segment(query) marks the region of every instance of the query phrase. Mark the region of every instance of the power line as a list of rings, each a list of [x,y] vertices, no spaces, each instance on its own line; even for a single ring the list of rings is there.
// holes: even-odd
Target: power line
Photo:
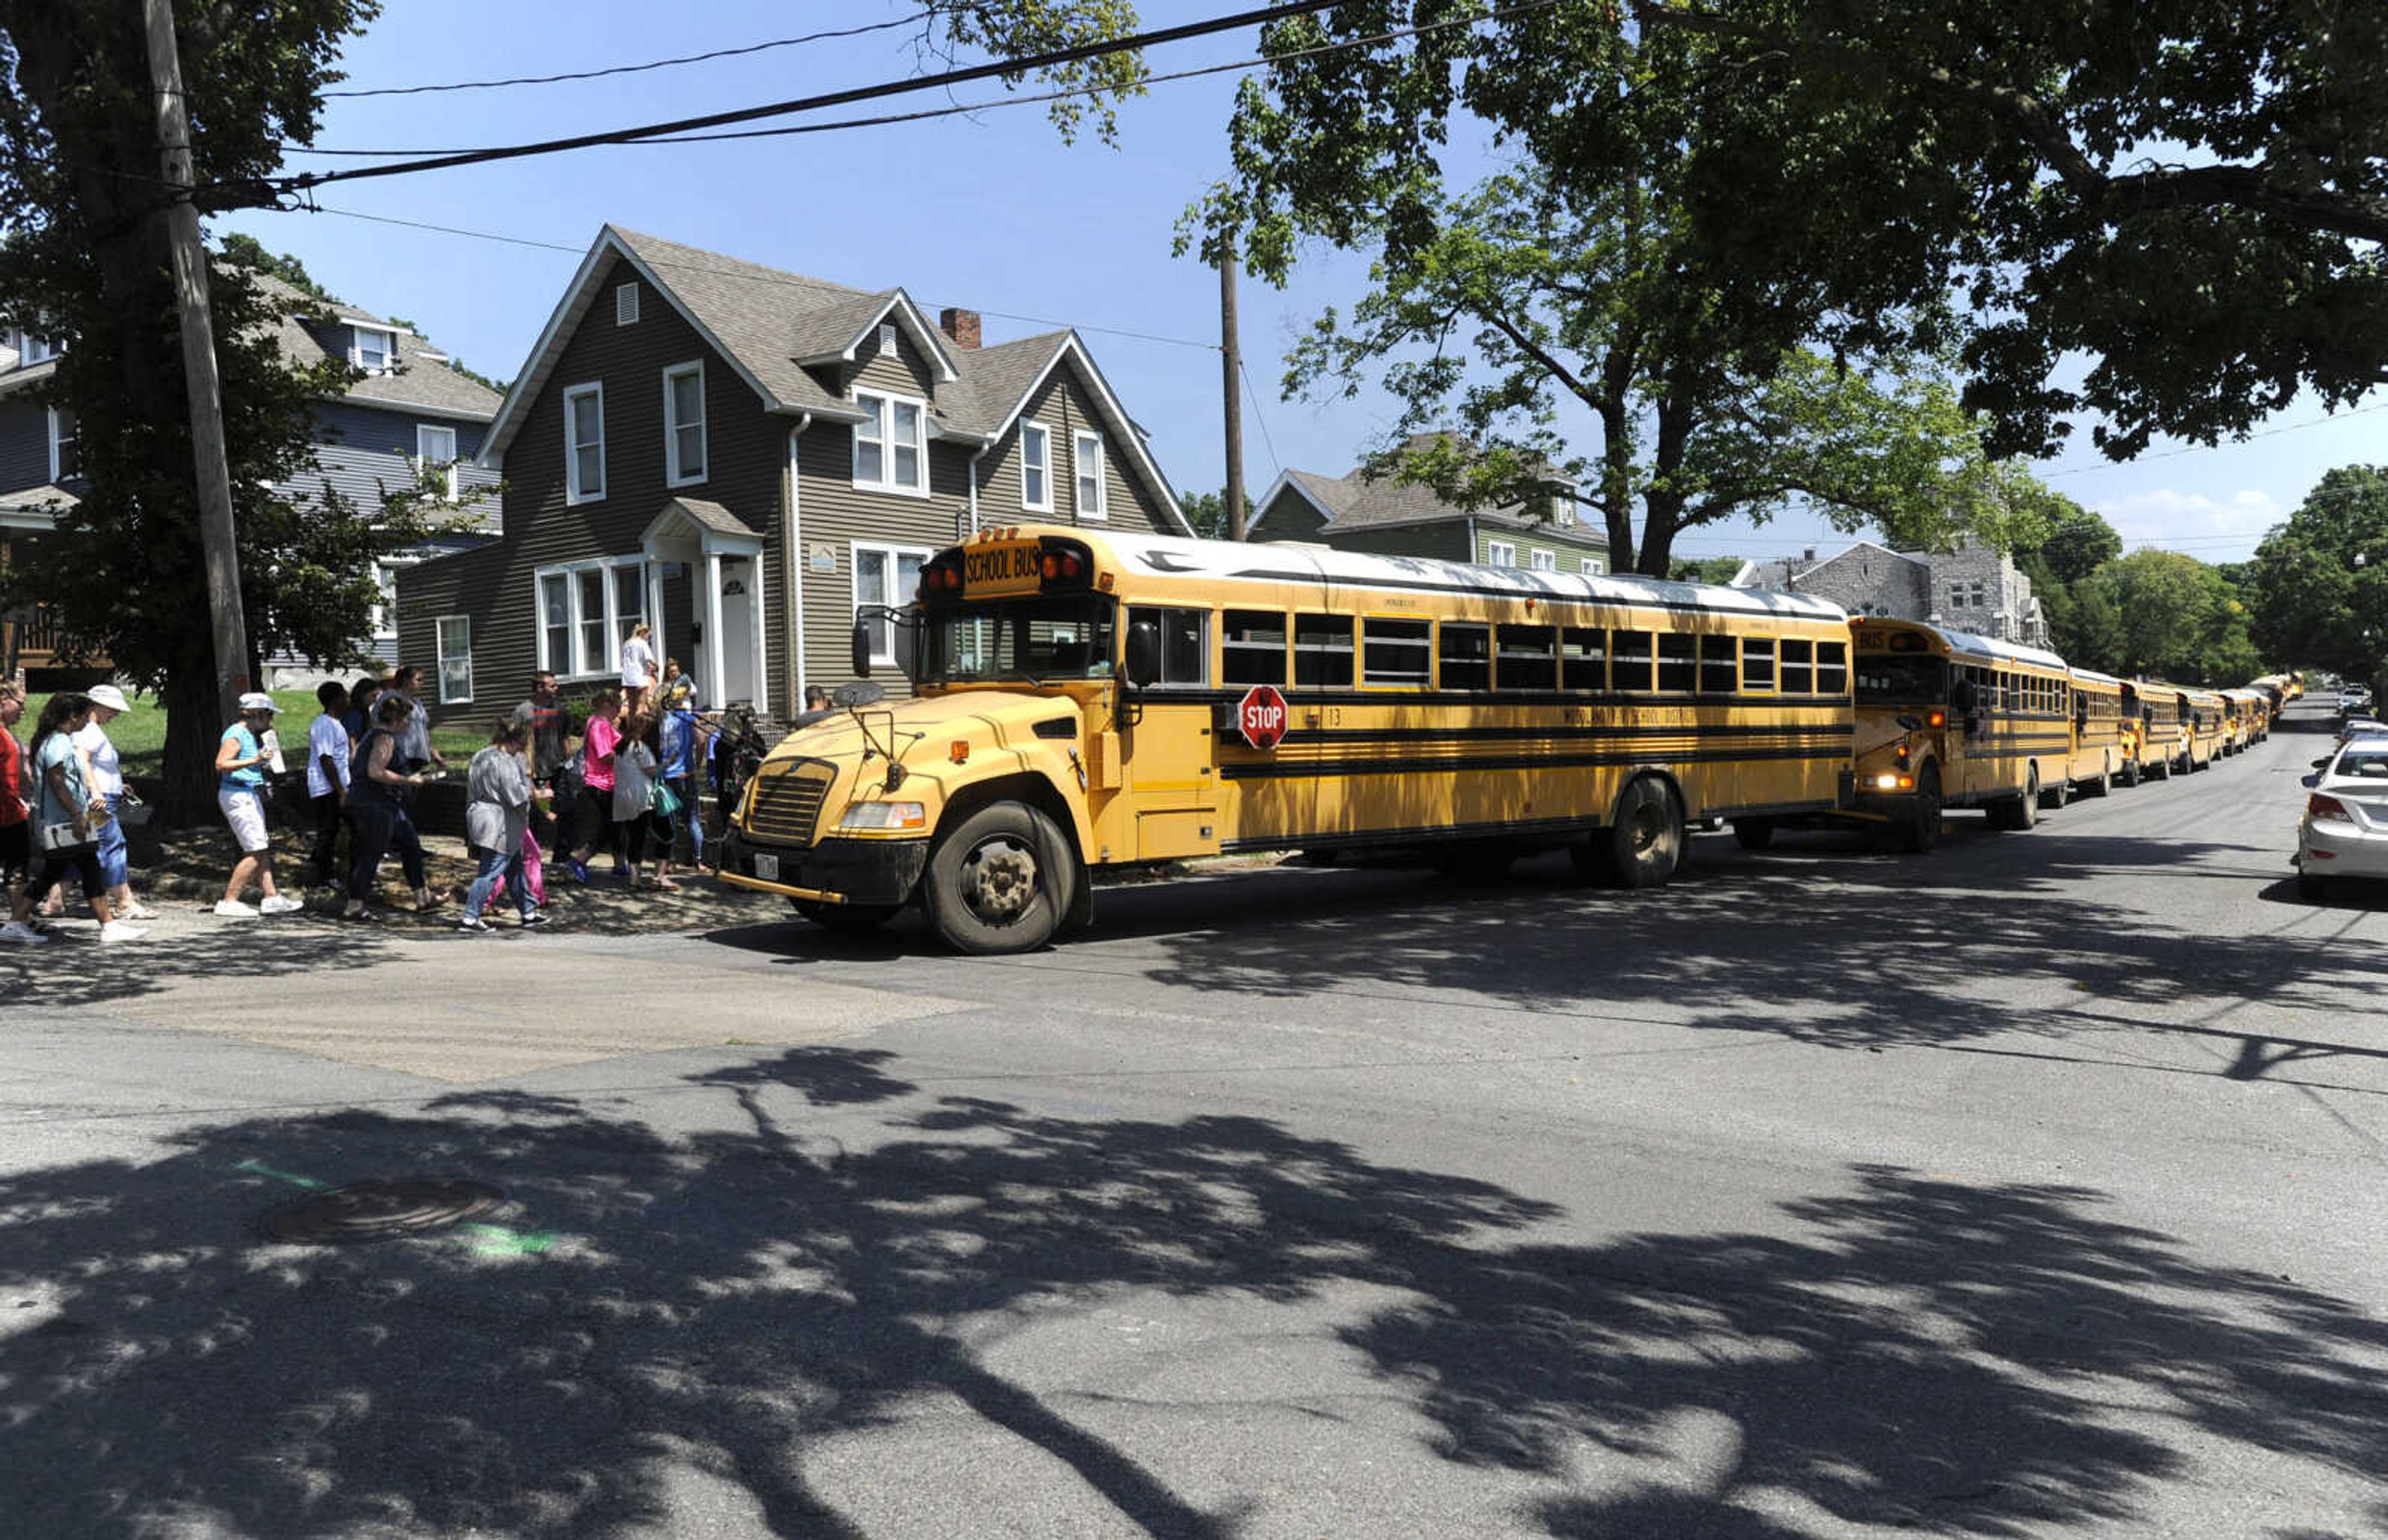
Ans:
[[[1239,357],[1237,365],[1245,384],[1244,398],[1250,404],[1254,420],[1260,426],[1264,445],[1275,468],[1281,475],[1285,468],[1275,448],[1274,442],[1264,416],[1260,408],[1260,393],[1247,368]]]
[[[586,254],[586,246],[321,206],[310,206],[284,211],[330,214],[360,221],[579,257]],[[1216,352],[1219,344],[1124,328],[1082,323],[972,306],[983,316]],[[719,276],[731,274],[730,270],[696,263],[642,257],[650,265],[661,269]],[[814,285],[796,276],[773,276],[740,270],[734,274],[743,280],[811,289]]]
[[[934,9],[922,9],[894,19],[646,62],[551,75],[409,86],[326,91],[321,94],[327,98],[358,98],[409,95],[577,82],[630,74],[745,56],[830,40],[847,38],[903,27],[934,17]]]
[[[2036,473],[2043,480],[2120,468],[2195,453],[2217,451],[2230,446],[2217,444],[2194,444],[2155,454],[2137,456],[2128,461],[2098,461]],[[2388,401],[2341,412],[2329,412],[2322,417],[2253,432],[2231,443],[2236,444],[2319,426],[2388,410]]]
[[[223,185],[203,190],[250,200],[265,190],[297,191],[338,182],[429,171],[678,134],[1055,67],[1111,54],[1134,51],[1326,10],[1342,0],[1288,0],[1283,4],[1142,33],[1116,42],[1082,44],[1033,56],[1014,57],[948,71],[691,118],[534,143],[486,148],[375,166],[263,179],[258,183]]]

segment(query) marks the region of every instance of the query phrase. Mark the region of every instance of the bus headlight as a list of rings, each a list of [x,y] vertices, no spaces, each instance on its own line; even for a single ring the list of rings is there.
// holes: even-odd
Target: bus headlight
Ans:
[[[1873,785],[1878,790],[1908,790],[1913,789],[1913,778],[1910,776],[1888,773],[1883,773],[1873,777]]]
[[[921,802],[872,802],[854,803],[848,806],[837,825],[840,829],[861,830],[919,829],[926,827],[925,806]]]

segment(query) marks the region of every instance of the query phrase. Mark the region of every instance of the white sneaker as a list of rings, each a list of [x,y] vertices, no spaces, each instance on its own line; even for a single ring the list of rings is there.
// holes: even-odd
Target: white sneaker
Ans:
[[[303,902],[286,896],[278,894],[264,899],[259,907],[263,915],[278,915],[302,912],[305,907]]]
[[[257,917],[260,912],[257,908],[236,900],[222,900],[214,904],[213,912],[218,917],[234,918]]]
[[[112,920],[100,927],[99,938],[102,943],[138,940],[147,934],[146,928],[123,920]]]
[[[42,945],[50,943],[54,938],[33,929],[28,923],[10,921],[0,925],[0,941],[22,945]]]

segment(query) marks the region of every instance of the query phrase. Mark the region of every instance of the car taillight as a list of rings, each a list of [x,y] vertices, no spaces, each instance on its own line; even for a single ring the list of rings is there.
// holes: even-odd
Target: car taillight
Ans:
[[[2308,817],[2318,819],[2326,818],[2351,822],[2352,818],[2344,803],[2334,797],[2318,793],[2310,794],[2305,811]]]

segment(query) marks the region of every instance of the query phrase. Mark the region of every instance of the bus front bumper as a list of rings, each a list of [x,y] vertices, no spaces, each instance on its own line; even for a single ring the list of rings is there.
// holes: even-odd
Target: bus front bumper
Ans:
[[[816,903],[837,904],[899,904],[908,902],[926,865],[930,847],[926,839],[828,839],[812,847],[799,848],[758,844],[733,828],[724,838],[718,877],[732,885]]]

